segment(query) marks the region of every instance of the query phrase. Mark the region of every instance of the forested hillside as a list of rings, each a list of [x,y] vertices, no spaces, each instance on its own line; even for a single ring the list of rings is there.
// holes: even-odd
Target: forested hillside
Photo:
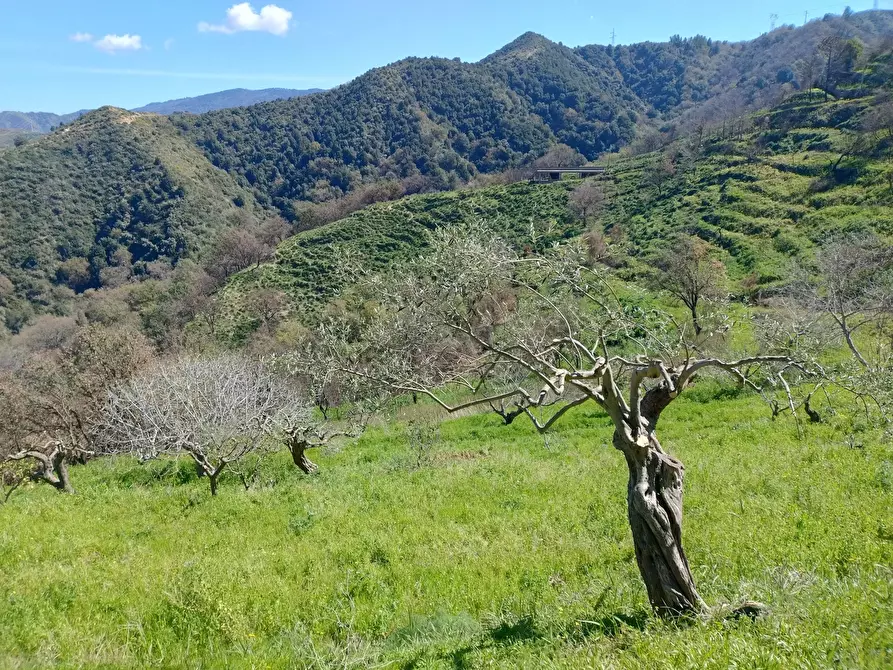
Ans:
[[[38,310],[63,311],[74,293],[104,285],[116,285],[134,276],[147,275],[151,262],[173,263],[198,249],[217,229],[239,220],[239,212],[254,212],[252,197],[225,173],[214,168],[161,117],[143,116],[112,108],[104,108],[91,113],[50,136],[0,154],[0,273],[5,290],[1,299],[6,326],[14,330]]]
[[[822,40],[830,35],[859,39],[865,45],[877,46],[893,34],[893,12],[876,11],[847,14],[843,16],[829,15],[800,27],[782,26],[753,40],[736,43],[715,41],[700,35],[689,38],[675,36],[665,43],[647,42],[613,47],[597,45],[581,47],[576,50],[586,60],[598,65],[609,59],[616,67],[625,84],[645,103],[650,106],[652,115],[666,122],[677,118],[687,129],[699,122],[711,122],[776,102],[785,84],[793,83],[798,87],[820,83],[822,64],[816,64],[817,51]]]
[[[543,152],[548,143],[564,142],[590,160],[625,146],[637,136],[662,129],[670,137],[697,124],[722,122],[776,101],[803,85],[819,83],[822,67],[815,64],[818,42],[831,35],[857,40],[866,49],[875,50],[893,30],[893,12],[867,12],[842,17],[830,15],[800,28],[781,28],[754,41],[735,44],[715,42],[704,37],[614,48],[595,46],[572,50],[530,32],[475,65],[442,59],[408,59],[371,72],[338,89],[305,99],[273,102],[243,110],[224,110],[199,117],[181,117],[175,122],[202,147],[209,159],[251,187],[260,201],[274,205],[289,219],[296,219],[294,200],[326,201],[337,198],[365,183],[383,178],[426,177],[428,188],[445,189],[477,172],[491,172],[525,164]],[[812,70],[798,73],[808,61]]]
[[[396,202],[375,204],[342,220],[293,237],[279,246],[274,263],[239,274],[221,295],[228,319],[218,333],[238,340],[260,325],[250,306],[259,289],[282,291],[301,315],[335,296],[345,275],[337,270],[343,259],[375,271],[425,248],[435,227],[487,220],[497,233],[519,247],[546,247],[562,238],[580,234],[588,224],[600,240],[602,259],[631,281],[645,280],[655,260],[681,233],[696,236],[720,250],[733,281],[732,291],[743,298],[769,294],[788,281],[797,263],[809,264],[817,247],[838,235],[864,233],[893,236],[893,104],[884,85],[853,99],[827,99],[820,93],[802,93],[755,117],[703,135],[688,136],[658,151],[635,157],[613,157],[602,177],[545,184],[520,183],[439,194],[413,196]],[[893,57],[885,56],[864,72],[863,85],[890,83]],[[581,216],[574,196],[589,191],[590,213]]]

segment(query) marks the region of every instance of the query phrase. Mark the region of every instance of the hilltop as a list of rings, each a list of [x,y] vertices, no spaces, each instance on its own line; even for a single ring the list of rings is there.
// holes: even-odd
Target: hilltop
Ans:
[[[3,312],[8,328],[25,321],[37,310],[60,310],[76,291],[100,286],[102,272],[113,267],[126,277],[147,272],[147,264],[159,260],[170,263],[197,251],[216,229],[235,223],[240,212],[251,213],[255,208],[251,194],[213,166],[160,116],[136,114],[115,108],[101,108],[56,132],[0,156],[0,273],[13,283],[15,295],[3,295]]]

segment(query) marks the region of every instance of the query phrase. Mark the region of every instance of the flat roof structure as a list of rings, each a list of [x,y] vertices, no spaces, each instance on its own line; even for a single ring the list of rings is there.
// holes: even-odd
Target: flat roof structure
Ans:
[[[563,175],[569,174],[573,174],[583,178],[589,177],[595,175],[606,173],[606,167],[594,166],[592,167],[562,168],[544,168],[536,169],[532,181],[537,182],[547,182],[560,180]]]

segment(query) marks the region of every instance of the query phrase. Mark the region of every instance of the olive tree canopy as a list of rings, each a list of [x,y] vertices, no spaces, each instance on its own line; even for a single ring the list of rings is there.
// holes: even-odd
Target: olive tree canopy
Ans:
[[[499,240],[477,229],[439,230],[428,255],[366,282],[365,300],[374,300],[378,307],[359,332],[351,336],[335,321],[322,324],[318,334],[343,368],[379,387],[429,396],[447,412],[507,401],[521,409],[539,431],[546,431],[575,407],[590,403],[598,406],[611,418],[614,428],[613,445],[622,453],[629,468],[628,511],[637,561],[654,610],[669,615],[701,611],[705,606],[696,589],[682,545],[683,465],[660,445],[656,431],[661,414],[698,376],[715,370],[757,390],[768,375],[803,374],[789,355],[766,350],[724,351],[704,336],[697,345],[687,340],[689,330],[668,314],[644,310],[623,299],[610,279],[585,264],[585,249],[574,243],[555,248],[543,257],[520,257]],[[457,398],[456,389],[464,390],[465,398],[451,403],[444,398]],[[505,379],[520,380],[507,386]]]
[[[227,467],[248,455],[273,446],[265,441],[288,416],[299,417],[310,416],[309,408],[297,399],[291,389],[259,363],[239,356],[224,356],[210,359],[184,359],[158,364],[140,375],[111,389],[106,406],[101,439],[105,453],[127,453],[146,460],[161,456],[187,454],[194,460],[200,471],[208,476],[212,494],[216,494],[220,476]]]

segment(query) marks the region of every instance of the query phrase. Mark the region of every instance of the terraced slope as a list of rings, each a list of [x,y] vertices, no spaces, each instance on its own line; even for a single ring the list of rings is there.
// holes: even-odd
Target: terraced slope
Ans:
[[[883,100],[883,93],[849,100],[825,100],[819,95],[800,95],[756,118],[757,130],[718,132],[693,149],[689,140],[670,146],[665,153],[610,159],[608,174],[597,180],[607,195],[607,206],[596,225],[611,236],[611,253],[622,276],[634,280],[647,272],[650,259],[681,233],[697,235],[723,250],[738,294],[772,290],[784,283],[795,260],[808,260],[816,246],[834,235],[869,230],[893,237],[893,161],[890,138],[882,133],[863,134],[867,142],[858,153],[851,153],[856,132]],[[585,225],[568,210],[568,196],[581,182],[572,180],[555,184],[517,184],[420,196],[374,205],[335,223],[295,236],[281,245],[273,263],[235,277],[221,296],[233,321],[232,333],[249,332],[253,325],[242,309],[251,290],[260,286],[280,290],[292,297],[296,311],[307,312],[333,296],[340,287],[339,249],[374,270],[421,251],[434,227],[475,220],[487,221],[517,246],[544,244],[581,233]],[[668,160],[673,165],[659,191],[645,178],[650,169]]]

